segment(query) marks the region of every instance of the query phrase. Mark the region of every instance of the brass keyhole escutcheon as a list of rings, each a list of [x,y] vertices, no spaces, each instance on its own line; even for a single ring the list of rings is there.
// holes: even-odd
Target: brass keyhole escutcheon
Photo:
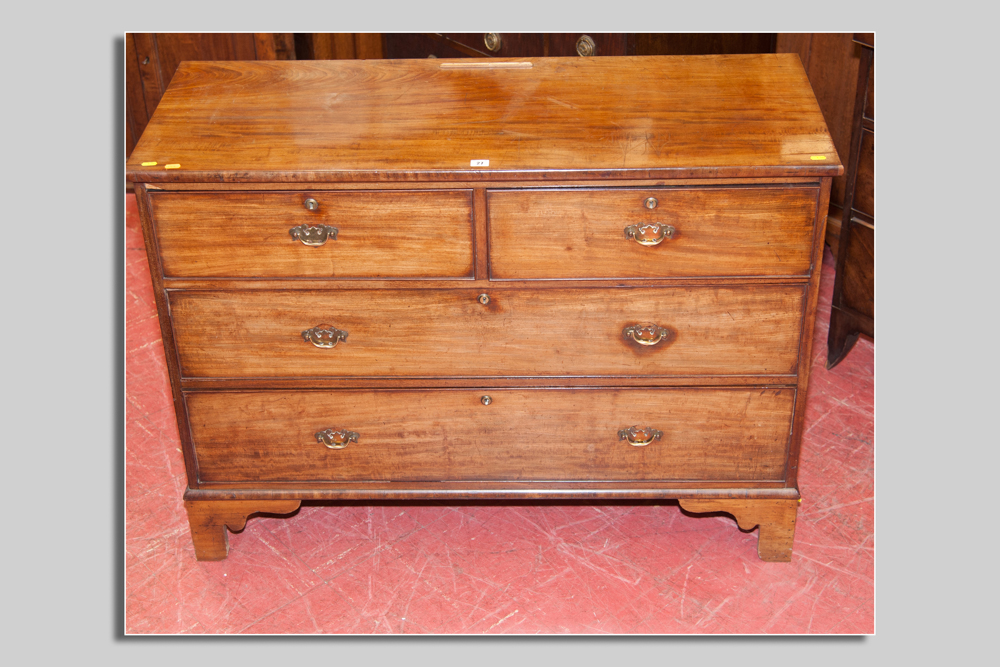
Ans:
[[[481,401],[484,406],[489,406],[492,402],[492,398],[488,395],[484,395],[481,397]]]
[[[646,208],[650,209],[654,209],[658,205],[658,201],[656,198],[650,197],[644,200],[644,204]]]
[[[485,293],[479,295],[478,300],[482,305],[487,305],[490,301],[490,297],[486,294]]]
[[[313,198],[307,198],[303,203],[305,208],[310,211],[315,211],[319,209],[319,204],[317,200]]]

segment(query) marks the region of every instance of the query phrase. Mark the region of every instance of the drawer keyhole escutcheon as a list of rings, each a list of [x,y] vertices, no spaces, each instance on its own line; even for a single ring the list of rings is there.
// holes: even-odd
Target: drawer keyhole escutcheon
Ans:
[[[307,342],[311,342],[315,347],[327,349],[336,347],[338,342],[345,341],[349,333],[326,324],[321,324],[302,332],[302,337]]]
[[[481,398],[481,402],[484,406],[488,406],[492,403],[493,399],[488,395],[483,395]]]
[[[644,206],[649,209],[655,209],[658,204],[658,199],[651,197],[644,200]]]
[[[331,238],[337,240],[338,229],[327,225],[311,226],[303,224],[292,228],[288,231],[293,239],[301,241],[304,245],[313,247],[322,246]]]
[[[669,337],[670,331],[667,329],[654,324],[637,324],[623,329],[623,335],[626,339],[630,339],[641,345],[648,346],[656,345],[665,339]]]
[[[662,439],[663,432],[649,427],[641,428],[635,425],[630,427],[622,429],[618,431],[619,440],[626,440],[630,445],[638,447],[646,446],[650,444],[655,440]]]
[[[315,211],[319,209],[319,204],[317,200],[313,198],[307,198],[303,203],[304,207],[310,211]]]
[[[490,297],[486,294],[484,293],[479,295],[478,300],[482,305],[487,305],[490,301]]]
[[[316,440],[330,449],[343,449],[347,447],[350,442],[358,443],[359,437],[359,433],[344,429],[338,430],[330,429],[326,429],[315,434]]]
[[[655,222],[645,224],[629,225],[624,228],[624,234],[626,239],[631,239],[642,245],[648,246],[657,245],[663,241],[668,239],[672,239],[676,231],[674,226],[661,223]]]

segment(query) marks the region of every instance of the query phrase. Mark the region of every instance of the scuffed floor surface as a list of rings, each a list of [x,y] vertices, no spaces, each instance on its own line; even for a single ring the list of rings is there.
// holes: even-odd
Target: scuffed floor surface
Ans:
[[[230,535],[230,556],[222,562],[196,562],[182,501],[185,477],[154,301],[134,197],[126,197],[126,499],[125,620],[127,633],[518,633],[874,633],[874,457],[873,453],[874,349],[864,338],[834,371],[825,371],[826,338],[834,274],[829,250],[824,265],[800,475],[801,503],[792,563],[763,563],[756,554],[757,533],[742,533],[729,516],[685,516],[675,503],[627,505],[435,504],[305,505],[291,519],[251,518],[242,532]]]

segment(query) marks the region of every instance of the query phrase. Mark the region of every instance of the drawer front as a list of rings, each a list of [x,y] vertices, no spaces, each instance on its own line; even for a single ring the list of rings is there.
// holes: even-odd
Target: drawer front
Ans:
[[[782,479],[795,393],[794,389],[755,388],[741,389],[689,388],[675,389],[379,390],[360,391],[194,392],[185,395],[201,482],[420,481],[724,480],[759,481]],[[618,431],[633,426],[658,430],[662,434],[644,447],[622,439]],[[332,444],[340,445],[350,430],[358,435],[342,449],[332,449],[317,441],[317,432],[333,430]],[[493,399],[484,406],[482,395]]]
[[[357,278],[471,278],[473,257],[472,202],[471,191],[377,192],[373,191],[276,193],[151,193],[150,202],[165,277]],[[306,209],[306,200],[315,200],[315,210]],[[325,234],[321,231],[324,226],[338,231]],[[291,234],[298,229],[298,239]]]
[[[183,377],[422,377],[740,375],[790,374],[795,372],[805,286],[793,285],[759,285],[731,287],[577,289],[495,289],[484,305],[477,290],[395,290],[171,292],[169,299]],[[335,341],[331,332],[324,337],[315,327],[347,334],[333,347],[319,348],[302,333],[325,345]],[[625,336],[627,327],[653,324],[661,329],[631,332],[647,346]]]
[[[545,55],[544,35],[537,33],[443,33],[442,37],[450,41],[470,48],[481,54],[474,57],[541,57]]]
[[[636,188],[635,189],[488,191],[491,278],[498,279],[615,279],[668,277],[767,276],[808,275],[818,192],[815,188],[743,187]],[[656,244],[645,245],[625,235],[629,227],[634,228],[643,242]],[[645,202],[655,200],[655,208],[648,208]]]

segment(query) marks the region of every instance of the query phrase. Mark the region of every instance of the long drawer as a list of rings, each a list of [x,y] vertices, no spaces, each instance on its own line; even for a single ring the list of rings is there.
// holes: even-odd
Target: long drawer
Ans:
[[[693,276],[785,276],[809,274],[818,189],[814,187],[717,187],[499,190],[488,191],[491,278],[498,279],[620,279]]]
[[[185,394],[201,482],[229,482],[559,480],[647,480],[770,481],[782,479],[795,393],[794,389],[756,387],[735,389],[698,388],[658,389],[391,390],[196,392]],[[316,437],[329,429],[323,442]]]
[[[485,294],[462,289],[346,290],[333,291],[269,290],[235,292],[177,291],[168,295],[183,378],[315,377],[499,377],[582,376],[765,375],[795,373],[805,287],[801,285],[758,285],[726,287],[575,289],[497,289]]]
[[[156,229],[165,277],[361,278],[470,278],[473,271],[472,191],[457,191],[321,191],[272,193],[151,193],[150,208]]]

